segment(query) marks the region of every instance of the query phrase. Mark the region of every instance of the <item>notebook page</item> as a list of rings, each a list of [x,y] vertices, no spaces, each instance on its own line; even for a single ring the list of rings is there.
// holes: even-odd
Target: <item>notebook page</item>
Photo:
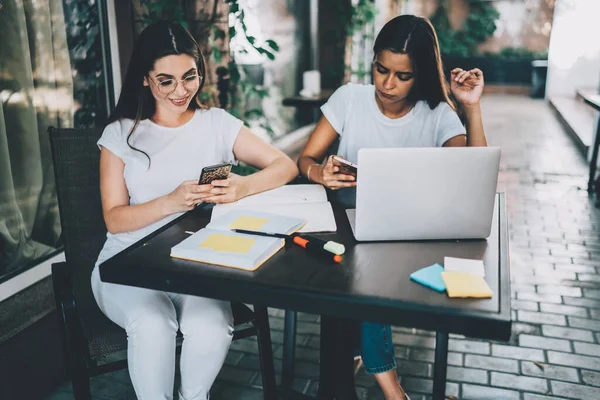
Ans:
[[[211,222],[220,217],[234,210],[242,210],[274,214],[306,220],[307,224],[298,231],[303,233],[314,232],[335,232],[337,228],[332,208],[330,202],[306,202],[308,203],[282,204],[256,204],[244,205],[226,204],[215,206],[212,211]]]
[[[286,185],[254,195],[243,198],[231,204],[236,205],[273,204],[315,203],[322,202],[327,202],[327,195],[325,190],[322,185],[314,184],[304,184],[300,185]],[[218,204],[215,208],[223,206]]]
[[[226,230],[237,229],[241,229],[268,232],[275,233],[290,234],[297,231],[305,225],[307,221],[301,218],[286,216],[269,212],[261,212],[243,207],[239,206],[235,206],[230,209],[223,215],[217,216],[213,214],[211,221],[206,228]]]

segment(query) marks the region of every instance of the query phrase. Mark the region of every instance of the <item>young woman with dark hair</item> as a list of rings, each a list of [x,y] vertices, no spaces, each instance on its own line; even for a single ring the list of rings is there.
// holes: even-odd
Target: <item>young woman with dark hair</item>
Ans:
[[[98,143],[101,150],[100,167],[100,181],[103,212],[108,231],[106,243],[101,251],[91,279],[93,293],[100,308],[110,319],[126,330],[128,339],[128,363],[130,375],[137,397],[146,400],[172,399],[174,387],[176,339],[178,330],[184,335],[180,361],[181,384],[178,395],[181,400],[206,400],[213,382],[222,366],[232,338],[233,320],[229,302],[101,282],[97,265],[202,202],[219,203],[232,202],[249,195],[277,187],[291,181],[299,172],[291,159],[250,132],[241,121],[221,109],[202,107],[199,97],[207,70],[198,44],[187,30],[178,23],[160,22],[146,28],[137,40],[118,103]],[[243,177],[232,174],[226,179],[198,186],[198,179],[203,166],[242,160],[260,169],[258,173]]]
[[[434,28],[427,19],[410,15],[403,15],[390,20],[379,33],[374,44],[373,85],[348,84],[338,89],[321,109],[323,114],[297,162],[301,173],[310,180],[321,184],[332,190],[337,201],[348,208],[355,208],[356,182],[353,176],[344,174],[332,163],[332,156],[326,157],[331,146],[339,138],[338,155],[356,164],[359,148],[487,146],[479,103],[483,88],[483,73],[478,69],[467,71],[457,68],[452,71],[450,88],[444,76],[437,38]],[[367,372],[374,375],[388,400],[408,399],[398,380],[390,326],[372,323],[362,323],[360,352]],[[459,118],[451,94],[460,105],[466,122],[466,130]]]

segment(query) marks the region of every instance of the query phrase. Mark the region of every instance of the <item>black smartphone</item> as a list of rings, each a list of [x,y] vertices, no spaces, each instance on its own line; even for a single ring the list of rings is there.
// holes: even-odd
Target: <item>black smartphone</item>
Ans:
[[[357,165],[352,163],[351,162],[337,156],[333,156],[332,159],[333,165],[338,167],[339,169],[338,173],[342,173],[342,174],[354,176],[356,177],[357,173]]]
[[[227,179],[230,173],[232,167],[232,163],[224,163],[220,164],[209,166],[203,168],[198,182],[199,185],[210,184],[214,180],[220,180]]]

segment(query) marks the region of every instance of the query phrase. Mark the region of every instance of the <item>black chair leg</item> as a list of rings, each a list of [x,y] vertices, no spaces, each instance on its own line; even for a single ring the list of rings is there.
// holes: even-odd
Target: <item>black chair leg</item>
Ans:
[[[91,400],[90,381],[89,377],[83,369],[78,371],[72,371],[72,383],[74,398],[74,400]]]
[[[297,314],[296,311],[286,310],[285,312],[284,327],[283,350],[281,386],[284,392],[291,390],[293,383],[293,378],[295,363],[295,354]]]
[[[264,400],[277,400],[277,391],[271,339],[269,322],[267,308],[263,306],[254,305],[254,309],[255,319],[254,323],[257,330],[257,337],[262,379]]]

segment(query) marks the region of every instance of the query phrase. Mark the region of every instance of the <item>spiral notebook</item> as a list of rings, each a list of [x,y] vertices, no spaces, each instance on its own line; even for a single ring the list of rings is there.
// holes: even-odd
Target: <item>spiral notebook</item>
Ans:
[[[278,238],[243,234],[232,231],[231,229],[242,229],[276,233],[291,234],[302,228],[306,223],[305,219],[287,217],[273,214],[244,210],[233,210],[212,221],[207,227],[199,230],[172,248],[170,256],[177,258],[252,271],[258,268],[284,246],[284,239]]]

